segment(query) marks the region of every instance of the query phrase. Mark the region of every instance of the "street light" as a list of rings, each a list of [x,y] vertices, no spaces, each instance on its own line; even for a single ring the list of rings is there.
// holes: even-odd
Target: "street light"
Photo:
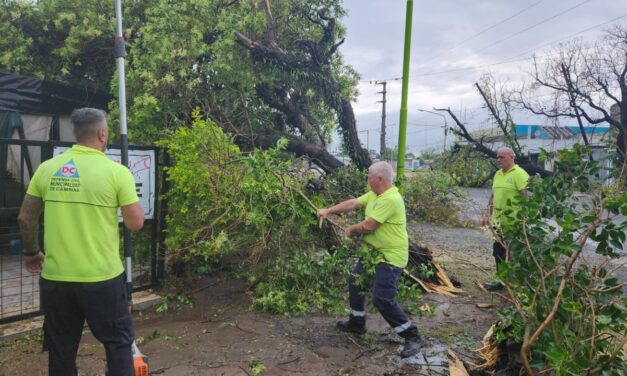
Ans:
[[[446,116],[438,112],[431,111],[418,108],[417,111],[424,112],[434,114],[443,117],[444,121],[444,146],[443,153],[444,151],[445,153],[447,144],[446,143],[447,133],[447,129],[448,129]]]

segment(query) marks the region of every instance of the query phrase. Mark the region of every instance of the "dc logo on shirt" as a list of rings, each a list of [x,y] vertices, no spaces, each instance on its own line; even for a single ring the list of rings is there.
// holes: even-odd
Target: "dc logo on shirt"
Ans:
[[[512,184],[513,182],[512,178],[511,177],[507,179],[507,183],[508,183]]]
[[[54,176],[60,177],[73,178],[79,178],[79,175],[78,170],[73,161],[74,160],[71,160],[65,164],[56,172]]]

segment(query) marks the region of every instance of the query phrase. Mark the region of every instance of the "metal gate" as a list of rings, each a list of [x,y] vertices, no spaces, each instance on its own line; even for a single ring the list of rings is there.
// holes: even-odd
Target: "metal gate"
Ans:
[[[39,303],[39,275],[30,273],[24,268],[21,242],[17,220],[18,213],[31,176],[41,162],[51,158],[63,148],[71,147],[72,143],[53,141],[40,141],[0,138],[0,324],[19,320],[41,314]],[[142,165],[135,168],[144,168],[149,164],[154,164],[156,175],[153,182],[138,182],[137,187],[140,197],[147,188],[144,184],[149,184],[150,198],[146,201],[152,206],[152,218],[146,219],[144,227],[140,232],[133,234],[133,278],[135,291],[155,286],[164,276],[164,223],[165,202],[160,199],[160,189],[166,186],[163,169],[168,157],[160,149],[151,147],[129,146],[129,155],[133,153],[150,156],[149,161],[141,160]],[[43,221],[40,221],[40,241],[43,237]],[[116,149],[116,145],[110,145],[108,150]]]

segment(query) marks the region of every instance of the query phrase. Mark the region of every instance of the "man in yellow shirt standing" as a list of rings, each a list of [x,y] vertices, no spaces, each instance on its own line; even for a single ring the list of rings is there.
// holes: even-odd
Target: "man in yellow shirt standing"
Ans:
[[[491,225],[498,229],[507,208],[516,209],[516,198],[526,189],[529,177],[526,171],[515,163],[515,154],[511,148],[503,147],[497,151],[497,162],[500,168],[494,175],[492,189],[492,193],[489,199],[486,215],[483,219],[483,225],[487,226]],[[507,251],[501,239],[496,239],[493,244],[493,255],[495,259],[497,269],[502,262],[506,261],[507,257]],[[499,282],[483,284],[485,288],[490,291],[497,291],[503,289],[504,286]]]
[[[44,327],[49,349],[49,375],[77,375],[75,360],[85,320],[94,335],[105,347],[108,371],[112,375],[130,376],[134,374],[131,344],[135,337],[128,305],[124,271],[119,252],[118,208],[121,208],[124,224],[135,232],[143,227],[144,217],[135,188],[135,181],[127,167],[111,161],[104,153],[108,139],[108,128],[104,111],[91,108],[81,108],[71,114],[77,144],[62,154],[42,163],[33,175],[23,202],[18,219],[24,246],[25,266],[29,272],[41,272],[40,285],[45,323]],[[38,220],[43,210],[44,216],[44,254],[38,242]]]
[[[381,253],[381,259],[377,266],[372,282],[372,303],[395,332],[405,339],[404,347],[401,352],[401,357],[406,358],[417,354],[422,342],[417,327],[413,324],[395,299],[397,292],[397,281],[408,261],[409,242],[406,227],[406,218],[403,198],[393,184],[393,169],[387,162],[376,162],[370,166],[368,173],[368,181],[371,191],[359,197],[342,202],[332,207],[319,209],[317,215],[322,219],[330,214],[347,212],[365,207],[365,220],[346,228],[346,235],[364,234],[364,241]],[[350,312],[348,321],[338,321],[337,326],[340,331],[362,334],[366,332],[365,288],[356,284],[356,276],[361,275],[363,267],[360,259],[356,264],[349,280],[349,296]]]

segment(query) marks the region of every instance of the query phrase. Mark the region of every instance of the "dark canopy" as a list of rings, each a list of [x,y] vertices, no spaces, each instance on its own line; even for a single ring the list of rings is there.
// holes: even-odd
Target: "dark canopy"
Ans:
[[[74,87],[57,82],[37,79],[32,77],[4,72],[0,72],[0,110],[13,111],[24,113],[38,114],[67,115],[71,113],[73,109],[88,106],[106,110],[111,97],[106,93],[90,91],[86,88]]]

